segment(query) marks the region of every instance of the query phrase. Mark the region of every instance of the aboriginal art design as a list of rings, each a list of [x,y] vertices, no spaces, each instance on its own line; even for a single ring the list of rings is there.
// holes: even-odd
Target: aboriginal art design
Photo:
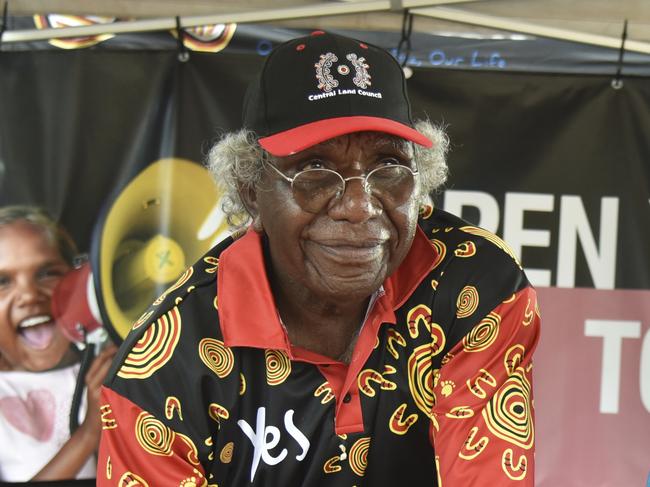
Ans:
[[[478,376],[473,380],[467,379],[466,384],[470,392],[480,399],[484,399],[487,397],[488,393],[486,389],[487,387],[491,388],[495,388],[497,384],[496,380],[491,373],[486,370],[481,368]]]
[[[208,408],[208,413],[210,418],[217,422],[220,426],[222,418],[224,420],[228,420],[230,416],[228,410],[224,407],[216,403],[211,403]]]
[[[203,338],[199,344],[199,355],[203,363],[220,378],[224,378],[230,374],[234,365],[234,356],[229,347],[226,347],[222,341],[212,338]]]
[[[172,420],[175,412],[177,413],[178,417],[182,422],[183,419],[180,400],[173,396],[168,396],[165,402],[165,416],[168,420]]]
[[[154,310],[146,310],[138,319],[132,326],[133,331],[134,330],[138,328],[144,324],[148,322],[149,318],[154,314]]]
[[[323,396],[321,399],[321,404],[325,404],[330,401],[335,397],[332,391],[332,389],[328,381],[325,381],[324,383],[317,387],[314,393],[315,397]]]
[[[471,331],[462,339],[463,349],[467,352],[479,352],[488,348],[493,344],[497,337],[501,320],[501,316],[495,312],[490,312],[487,316],[482,319],[477,325],[473,327]]]
[[[194,469],[194,475],[191,476],[184,479],[180,482],[179,487],[208,487],[206,479],[204,478],[198,470]]]
[[[512,375],[522,362],[525,351],[525,349],[522,345],[518,344],[509,348],[506,352],[504,359],[504,364],[505,368],[509,375]]]
[[[191,464],[199,466],[200,462],[198,456],[198,452],[196,447],[191,439],[187,436],[180,433],[175,433],[175,437],[180,439],[184,443],[187,449],[186,457]],[[195,473],[199,471],[194,470]]]
[[[143,335],[134,345],[117,374],[120,378],[131,379],[144,379],[149,377],[166,364],[171,358],[180,338],[181,328],[181,318],[178,308],[174,307],[159,318],[146,329]]]
[[[333,63],[338,61],[338,57],[330,52],[325,54],[321,54],[318,62],[314,65],[316,69],[316,77],[318,81],[318,88],[326,92],[330,92],[339,85],[338,81],[331,75],[331,68]]]
[[[226,24],[213,24],[183,28],[184,34],[182,43],[188,48],[194,51],[209,52],[216,53],[227,47],[236,30],[237,23],[230,23]],[[176,38],[178,35],[176,29],[170,31]]]
[[[477,289],[473,286],[465,286],[460,292],[457,298],[456,306],[457,308],[456,316],[459,318],[466,318],[472,315],[477,309],[479,302],[479,297]]]
[[[395,347],[396,344],[404,347],[406,346],[406,342],[402,335],[397,331],[393,328],[389,328],[387,332],[387,343],[386,347],[389,352],[395,359],[399,359],[399,354]]]
[[[371,77],[368,71],[369,66],[366,62],[365,57],[358,57],[355,53],[351,53],[346,55],[346,59],[351,62],[355,70],[355,75],[353,79],[353,83],[360,88],[364,89],[368,88],[371,84]]]
[[[146,412],[141,412],[136,420],[135,427],[135,436],[140,446],[146,451],[151,454],[159,456],[172,456],[172,445],[175,437],[175,433],[152,415]]]
[[[245,377],[242,372],[241,374],[240,372],[240,380],[239,395],[241,396],[245,394],[247,385]]]
[[[364,475],[367,464],[367,457],[370,446],[370,437],[364,437],[356,441],[349,450],[348,457],[348,462],[353,472],[357,475],[361,477]]]
[[[445,380],[440,383],[441,387],[441,394],[445,397],[449,397],[453,391],[456,386],[454,381],[452,380]]]
[[[233,457],[234,449],[234,442],[230,442],[226,443],[222,449],[219,457],[221,462],[227,464],[231,462]]]
[[[478,431],[478,427],[474,426],[471,430],[460,451],[458,456],[466,460],[472,460],[485,450],[489,442],[489,437],[483,436],[477,439]]]
[[[497,391],[486,405],[482,412],[483,417],[490,431],[496,436],[515,445],[525,449],[530,449],[534,442],[534,428],[530,409],[531,386],[522,367],[518,367]]]
[[[407,433],[409,429],[418,419],[418,415],[414,413],[407,415],[406,414],[407,403],[402,403],[393,413],[389,421],[389,429],[394,433],[398,435],[403,435]]]
[[[476,248],[475,244],[471,241],[466,241],[459,244],[455,250],[454,255],[461,258],[468,258],[474,256],[476,253]]]
[[[107,479],[110,480],[112,479],[112,464],[110,454],[107,458],[105,466],[105,474]]]
[[[525,326],[529,326],[533,321],[535,313],[535,309],[537,308],[536,302],[531,309],[531,299],[528,299],[527,305],[524,314],[524,318],[522,321],[522,325]]]
[[[117,421],[112,417],[113,413],[112,409],[110,404],[105,404],[100,406],[100,410],[102,429],[105,430],[113,429],[117,427]]]
[[[373,397],[377,394],[371,383],[372,382],[379,384],[382,390],[395,390],[397,387],[395,383],[384,378],[382,374],[375,370],[371,369],[365,369],[359,373],[357,380],[360,391],[369,397]]]
[[[407,325],[411,338],[417,338],[419,335],[419,324],[423,323],[431,337],[431,343],[427,345],[431,348],[429,351],[433,357],[437,355],[443,350],[446,342],[446,338],[443,329],[437,324],[431,322],[431,312],[430,308],[423,304],[420,304],[411,309],[407,315]]]
[[[460,231],[474,235],[480,236],[484,238],[502,250],[508,255],[510,256],[520,269],[522,269],[522,267],[514,253],[507,243],[497,236],[490,232],[486,230],[477,227],[471,226],[466,226],[458,228]]]
[[[430,308],[423,304],[420,304],[409,311],[407,315],[407,325],[411,338],[417,338],[419,335],[419,324],[423,323],[429,333],[431,329],[430,325],[431,321],[431,312]]]
[[[384,366],[384,370],[383,375],[386,375],[395,374],[397,371],[398,370],[394,367],[388,364],[385,364]]]
[[[430,218],[433,213],[433,206],[429,204],[423,204],[419,209],[419,217],[423,219],[427,219]]]
[[[338,463],[340,460],[340,456],[336,456],[332,457],[327,460],[324,465],[323,468],[324,473],[329,474],[338,472],[342,470],[342,468]]]
[[[445,415],[447,417],[453,419],[464,419],[469,418],[474,416],[474,411],[468,406],[458,406],[450,409]]]
[[[287,379],[291,372],[291,362],[286,352],[279,350],[269,350],[271,349],[265,351],[266,372],[267,383],[272,386],[276,386],[282,384]]]
[[[433,416],[432,409],[436,401],[436,397],[434,391],[432,361],[431,347],[427,344],[416,348],[409,358],[408,363],[408,370],[409,388],[416,405],[425,414],[430,418]]]
[[[125,472],[120,478],[118,482],[118,487],[149,487],[149,484],[143,479],[139,476],[131,472]]]
[[[193,273],[193,268],[189,267],[170,288],[169,288],[159,297],[154,301],[153,306],[156,306],[162,303],[162,302],[169,294],[178,289],[188,282]]]
[[[203,258],[203,261],[211,267],[207,267],[203,270],[207,273],[212,274],[218,271],[219,259],[216,257],[211,256],[207,256]]]
[[[526,476],[527,472],[528,462],[526,455],[520,455],[515,465],[514,460],[514,452],[511,448],[505,450],[502,456],[502,469],[510,479],[517,481],[523,480]]]
[[[446,245],[441,241],[437,239],[431,239],[430,242],[435,250],[435,256],[434,261],[432,266],[432,270],[438,267],[444,259],[446,255]]]

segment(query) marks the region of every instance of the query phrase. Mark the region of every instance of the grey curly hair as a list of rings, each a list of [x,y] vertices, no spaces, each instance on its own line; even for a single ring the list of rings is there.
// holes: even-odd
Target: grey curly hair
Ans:
[[[262,181],[264,162],[273,159],[257,142],[257,135],[245,128],[235,132],[227,133],[213,145],[207,156],[207,166],[215,181],[225,191],[222,200],[222,209],[230,226],[235,229],[245,226],[250,220],[250,214],[240,196],[240,192],[255,188]],[[420,173],[421,204],[429,203],[431,194],[439,189],[447,179],[448,171],[446,157],[449,147],[449,139],[444,129],[427,120],[419,120],[414,125],[417,130],[434,142],[430,149],[412,143],[414,160]]]

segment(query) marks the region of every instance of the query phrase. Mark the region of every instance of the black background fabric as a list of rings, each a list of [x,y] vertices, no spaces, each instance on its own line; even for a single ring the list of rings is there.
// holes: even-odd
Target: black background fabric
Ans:
[[[143,168],[162,157],[180,157],[202,162],[210,145],[222,133],[241,126],[241,105],[246,85],[261,64],[267,48],[303,31],[240,28],[228,48],[218,54],[192,52],[188,63],[179,62],[174,48],[144,49],[140,46],[67,50],[13,48],[0,53],[0,204],[31,203],[45,206],[69,228],[83,250],[88,250],[97,215],[106,202]],[[417,67],[409,85],[414,114],[446,125],[452,142],[448,188],[481,191],[491,194],[503,206],[506,192],[541,193],[555,195],[555,211],[526,213],[526,226],[551,230],[550,247],[524,247],[522,258],[527,267],[556,268],[560,196],[579,195],[589,215],[592,230],[597,237],[601,197],[610,196],[620,198],[615,288],[650,288],[650,259],[648,255],[650,201],[650,85],[646,77],[625,77],[623,89],[613,90],[610,75],[499,69],[448,69],[426,65]],[[595,286],[579,250],[575,284],[578,288]],[[420,52],[439,47],[418,45]],[[473,220],[470,207],[464,217]],[[586,50],[585,59],[591,59],[592,51]],[[443,193],[436,198],[442,205]]]

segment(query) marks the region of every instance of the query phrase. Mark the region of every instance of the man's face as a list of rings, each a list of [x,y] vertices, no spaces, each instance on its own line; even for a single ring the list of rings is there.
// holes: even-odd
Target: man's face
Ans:
[[[402,204],[390,209],[378,198],[364,191],[361,181],[356,179],[348,181],[343,195],[330,199],[318,212],[308,212],[299,206],[293,197],[290,184],[269,168],[265,174],[261,187],[256,192],[256,206],[260,221],[268,238],[274,279],[280,283],[308,290],[313,297],[331,300],[360,299],[370,296],[399,265],[410,248],[416,227],[418,190],[417,181],[412,195]],[[336,170],[344,177],[363,176],[376,167],[389,164],[401,164],[415,169],[410,145],[401,140],[383,134],[364,132],[338,137],[291,156],[275,158],[274,164],[290,178],[303,169],[326,168]]]
[[[53,290],[60,279],[69,269],[56,247],[47,240],[44,233],[32,225],[23,221],[17,221],[0,228],[0,353],[4,361],[14,370],[41,371],[52,369],[61,363],[64,358],[70,359],[70,343],[55,324],[51,314],[51,298]]]

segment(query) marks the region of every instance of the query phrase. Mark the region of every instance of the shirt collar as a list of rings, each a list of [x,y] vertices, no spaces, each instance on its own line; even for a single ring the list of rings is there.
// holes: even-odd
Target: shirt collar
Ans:
[[[267,276],[264,262],[263,241],[261,235],[249,229],[246,234],[223,251],[219,259],[217,300],[220,325],[226,346],[236,346],[283,350],[290,352],[291,347],[286,333],[280,321]],[[394,311],[402,305],[424,278],[433,268],[436,262],[437,252],[418,225],[411,248],[405,259],[394,273],[383,283],[384,293],[379,295],[376,305],[372,307],[370,314],[380,313],[384,322],[395,322]]]

